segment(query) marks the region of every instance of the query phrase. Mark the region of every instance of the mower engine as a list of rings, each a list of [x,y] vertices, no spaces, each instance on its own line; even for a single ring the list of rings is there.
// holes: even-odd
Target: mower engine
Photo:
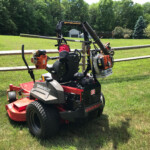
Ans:
[[[34,65],[35,63],[36,69],[46,69],[47,63],[47,58],[46,51],[44,50],[40,50],[36,51],[34,54],[33,52],[33,58],[32,56],[31,61]]]

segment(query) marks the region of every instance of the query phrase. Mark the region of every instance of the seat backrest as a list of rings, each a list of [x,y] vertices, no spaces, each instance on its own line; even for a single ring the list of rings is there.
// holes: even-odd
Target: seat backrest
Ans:
[[[70,52],[65,59],[65,61],[63,58],[63,61],[59,60],[56,61],[53,65],[53,71],[51,72],[52,74],[53,79],[57,80],[59,82],[67,82],[71,80],[73,80],[74,76],[74,74],[78,72],[79,68],[79,63],[80,59],[78,55],[79,54],[73,53],[75,52]]]

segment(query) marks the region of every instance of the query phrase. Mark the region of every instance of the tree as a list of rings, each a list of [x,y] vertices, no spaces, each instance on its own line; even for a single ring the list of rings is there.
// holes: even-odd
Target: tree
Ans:
[[[150,3],[145,3],[142,7],[140,4],[136,4],[131,0],[122,0],[118,1],[108,0],[99,0],[99,2],[89,6],[84,0],[0,0],[0,34],[20,34],[21,32],[26,33],[38,34],[47,35],[55,35],[55,26],[59,20],[68,20],[79,21],[83,22],[86,21],[90,22],[91,26],[98,32],[107,32],[105,31],[111,32],[114,28],[118,26],[129,29],[133,30],[136,22],[139,16],[144,16],[146,24],[150,24]],[[70,27],[64,27],[63,30],[68,31]],[[69,34],[66,31],[65,35]]]
[[[134,26],[136,22],[139,17],[139,16],[143,16],[143,9],[141,5],[136,3],[135,5],[134,3],[133,9],[131,13],[131,14],[128,15],[129,19],[128,22],[128,26],[127,24],[126,28],[129,28],[133,30],[134,28]]]
[[[150,23],[145,30],[144,33],[147,38],[150,38]]]
[[[93,4],[89,6],[89,22],[91,26],[95,29],[96,29],[96,21],[95,21],[98,15],[98,3],[93,3]]]
[[[95,18],[96,22],[96,26],[95,24],[96,29],[98,32],[105,31],[112,31],[114,24],[114,18],[113,5],[113,1],[111,0],[100,0],[99,5],[98,3],[98,8],[97,17]]]
[[[149,24],[150,22],[150,2],[146,2],[148,3],[143,4],[144,16],[144,17],[146,24]]]
[[[9,4],[10,6],[9,0],[3,0],[1,1],[0,2],[0,34],[15,34],[17,29],[17,27],[14,21],[12,20],[9,9],[8,10]]]
[[[150,2],[147,2],[143,4],[143,9],[144,7],[143,11],[144,9],[144,13],[146,13],[150,14]]]
[[[33,7],[34,3],[34,0],[33,1],[25,0],[27,1],[19,0],[9,0],[10,5],[9,5],[8,9],[10,13],[11,18],[16,25],[17,27],[16,34],[25,33],[34,33],[36,30],[37,29],[35,24],[36,24],[34,15],[34,11]]]
[[[135,25],[133,36],[133,38],[138,39],[142,39],[144,36],[145,23],[143,18],[144,17],[140,16],[137,21]]]
[[[124,28],[128,28],[133,30],[134,27],[137,20],[139,16],[143,15],[143,9],[141,5],[139,4],[134,4],[132,0],[121,0],[123,1],[118,1],[114,2],[113,9],[114,7],[115,19],[115,26],[122,26]]]
[[[36,27],[37,29],[37,33],[35,34],[48,35],[54,35],[54,31],[52,30],[53,28],[53,23],[55,16],[53,17],[51,14],[52,1],[50,0],[49,2],[48,0],[44,2],[43,0],[35,0],[35,2],[33,6],[34,17],[31,18],[35,18]]]
[[[89,7],[87,3],[85,2],[83,1],[85,0],[62,0],[62,4],[63,10],[61,11],[64,11],[64,16],[65,20],[66,20],[82,21],[83,22],[88,20],[89,18],[88,7]]]
[[[62,0],[62,8],[63,16],[63,20],[70,21],[82,21],[80,22],[88,21],[89,19],[89,13],[87,12],[89,12],[88,8],[89,10],[89,5],[85,2],[83,1],[85,0]],[[79,30],[81,30],[81,28],[78,28],[76,27],[78,26],[64,26],[63,28],[63,32],[66,37],[68,35],[68,31],[73,28],[76,28]]]
[[[0,0],[0,34],[12,34],[29,33],[47,35],[54,35],[55,31],[55,26],[57,22],[57,21],[62,19],[61,3],[60,0],[24,0]]]

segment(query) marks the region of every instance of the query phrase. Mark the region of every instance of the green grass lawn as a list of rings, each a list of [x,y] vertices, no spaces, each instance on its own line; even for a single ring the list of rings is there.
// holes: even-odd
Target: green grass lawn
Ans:
[[[71,124],[62,126],[58,135],[48,140],[39,140],[31,136],[28,130],[26,123],[14,123],[8,119],[5,108],[5,104],[7,104],[6,97],[6,90],[10,83],[17,85],[22,82],[27,82],[31,80],[27,72],[28,71],[4,72],[0,72],[0,82],[1,80],[0,89],[0,150],[10,149],[13,150],[25,150],[29,149],[34,150],[56,149],[61,150],[65,149],[72,150],[85,150],[83,149],[94,150],[98,149],[107,150],[115,149],[124,150],[150,150],[150,59],[143,59],[143,60],[115,63],[113,70],[113,75],[104,79],[98,80],[102,83],[102,88],[106,101],[104,112],[101,118],[97,118],[82,125]],[[23,38],[15,36],[0,36],[0,50],[16,50],[21,48],[21,44],[25,44],[25,49],[55,49],[55,41],[39,39]],[[110,42],[113,47],[150,44],[150,40],[145,40],[103,39],[103,43]],[[133,50],[119,51],[115,52],[115,59],[140,56],[150,55],[150,47],[145,49]],[[15,66],[24,66],[21,56],[0,56],[0,67]],[[81,44],[76,43],[72,43],[71,49],[77,48],[81,49]],[[41,77],[39,76],[46,71],[41,71],[39,70],[35,72],[37,79]],[[27,55],[28,62],[32,55]]]

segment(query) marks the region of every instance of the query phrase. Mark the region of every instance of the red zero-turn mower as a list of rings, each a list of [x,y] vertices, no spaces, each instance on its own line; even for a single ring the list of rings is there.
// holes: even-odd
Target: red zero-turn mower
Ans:
[[[33,70],[29,68],[24,56],[24,46],[22,46],[22,57],[24,62],[28,69],[28,72],[33,80],[33,82],[23,83],[19,87],[12,85],[9,86],[9,90],[7,90],[7,96],[9,104],[6,105],[6,108],[8,115],[12,120],[20,122],[21,121],[27,121],[28,126],[31,133],[35,136],[39,138],[46,138],[55,135],[59,129],[60,123],[64,122],[67,123],[73,121],[81,120],[89,116],[90,113],[94,111],[97,112],[97,115],[101,115],[103,111],[105,103],[104,97],[101,91],[101,86],[97,79],[97,78],[101,77],[105,77],[112,74],[113,60],[113,52],[110,47],[109,44],[103,45],[100,40],[96,34],[87,22],[82,23],[80,22],[64,22],[62,21],[57,24],[56,30],[57,32],[57,38],[58,43],[59,57],[48,57],[45,50],[39,50],[34,53],[31,60],[35,65],[37,69],[45,69],[49,72],[42,75],[42,80],[36,81],[34,77]],[[66,41],[63,37],[61,31],[63,25],[75,25],[79,27],[83,30],[84,36],[84,42],[86,47],[87,57],[87,66],[86,70],[82,73],[78,73],[79,67],[79,63],[82,56],[79,50],[76,49],[74,52],[70,51],[70,48]],[[57,59],[55,63],[51,66],[47,64],[47,60]],[[95,50],[90,50],[90,44],[94,43]],[[90,41],[88,37],[89,33],[95,42]],[[22,99],[17,99],[18,95],[22,95]],[[96,43],[100,47],[98,48],[96,47]]]

